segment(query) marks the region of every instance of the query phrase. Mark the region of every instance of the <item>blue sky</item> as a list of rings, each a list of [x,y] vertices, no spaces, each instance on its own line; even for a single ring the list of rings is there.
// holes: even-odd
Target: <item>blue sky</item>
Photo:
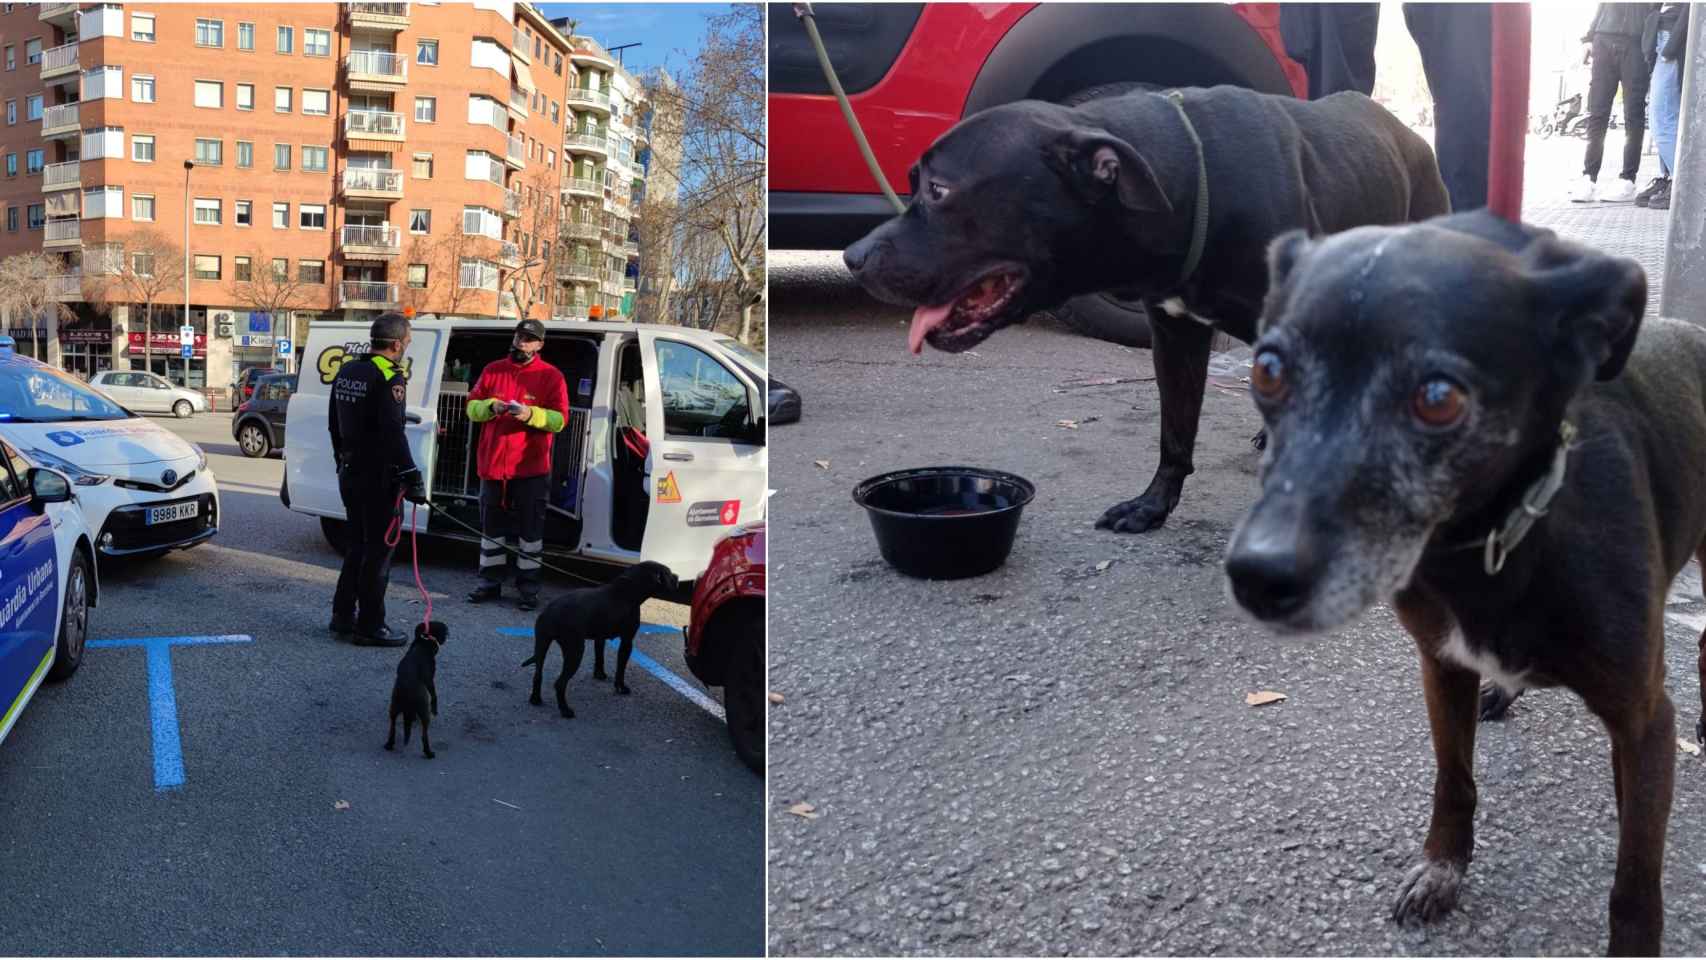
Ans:
[[[621,52],[624,65],[634,72],[641,72],[655,66],[663,66],[679,76],[699,47],[707,16],[727,10],[726,4],[714,3],[543,3],[538,5],[549,19],[568,17],[578,21],[577,33],[592,37],[607,47],[636,42],[643,44]]]

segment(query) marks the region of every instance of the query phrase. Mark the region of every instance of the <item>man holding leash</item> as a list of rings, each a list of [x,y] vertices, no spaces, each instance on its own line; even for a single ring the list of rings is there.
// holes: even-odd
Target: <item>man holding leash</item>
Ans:
[[[467,408],[470,420],[484,424],[478,444],[477,468],[481,483],[481,585],[467,596],[469,603],[498,599],[513,551],[520,610],[535,610],[538,600],[540,569],[551,470],[553,437],[565,426],[568,402],[566,383],[560,371],[538,355],[544,344],[545,328],[539,320],[525,319],[516,325],[509,356],[487,364],[471,392]]]
[[[405,431],[406,374],[399,367],[411,340],[410,320],[400,313],[383,313],[370,326],[370,352],[341,364],[330,390],[328,420],[340,494],[346,514],[347,546],[334,597],[330,629],[338,638],[364,646],[404,646],[406,638],[385,625],[384,595],[389,579],[393,547],[386,543],[389,526],[400,517],[399,493],[415,504],[427,503],[422,475],[412,458]]]

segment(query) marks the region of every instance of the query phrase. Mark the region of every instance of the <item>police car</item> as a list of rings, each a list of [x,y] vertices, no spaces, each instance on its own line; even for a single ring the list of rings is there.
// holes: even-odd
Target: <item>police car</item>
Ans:
[[[95,535],[95,547],[102,556],[155,555],[199,544],[217,533],[219,505],[216,483],[204,451],[170,431],[135,414],[63,371],[0,347],[0,438],[38,467],[48,467],[70,479],[85,520]]]
[[[43,679],[60,680],[69,677],[81,662],[88,630],[88,614],[98,594],[93,540],[74,497],[75,487],[68,476],[35,463],[7,441],[0,439],[0,740],[4,739]],[[16,363],[9,338],[0,337],[0,369]],[[11,412],[9,407],[0,407],[0,415]]]

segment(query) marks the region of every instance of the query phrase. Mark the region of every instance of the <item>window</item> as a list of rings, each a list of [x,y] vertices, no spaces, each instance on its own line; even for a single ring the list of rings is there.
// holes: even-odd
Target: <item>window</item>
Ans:
[[[244,169],[253,168],[254,142],[238,140],[236,144],[236,167]]]
[[[30,149],[26,155],[26,173],[32,175],[41,173],[44,163],[44,149]]]
[[[558,124],[560,119],[560,105],[558,101],[552,100],[550,104],[550,111],[551,119],[553,124]]]
[[[8,125],[15,125],[17,118],[17,108],[16,99],[6,101],[6,121]]]
[[[201,165],[214,166],[222,164],[222,140],[214,139],[196,138],[194,148],[194,157],[196,164]]]
[[[42,119],[43,113],[43,97],[39,94],[35,94],[26,96],[26,120],[30,121],[34,121]]]
[[[223,47],[223,20],[197,18],[195,26],[195,41],[197,46]]]
[[[407,284],[410,288],[419,289],[425,289],[428,284],[428,265],[423,263],[412,263],[407,266]]]
[[[306,284],[325,284],[325,262],[321,260],[300,260],[299,264],[298,277],[299,282]]]
[[[238,50],[253,51],[255,47],[255,25],[250,22],[239,22],[238,27]]]
[[[458,279],[458,287],[498,290],[498,269],[496,264],[488,261],[466,258],[461,260]]]
[[[203,225],[218,225],[222,223],[222,200],[215,198],[195,198],[194,203],[194,222]]]
[[[131,269],[134,274],[144,277],[150,277],[154,276],[155,258],[154,254],[137,252],[131,254]]]
[[[315,57],[329,57],[331,53],[331,34],[330,30],[309,28],[304,30],[304,55]]]
[[[234,208],[234,223],[238,226],[247,227],[252,225],[252,201],[246,200],[236,200]]]
[[[502,239],[503,222],[497,212],[488,208],[470,205],[464,207],[462,233],[466,235],[478,235],[500,240]]]
[[[432,179],[433,173],[433,159],[431,154],[415,154],[412,159],[412,175],[418,179]]]
[[[42,58],[42,41],[38,38],[27,39],[25,45],[25,61],[26,65],[36,65],[40,63]]]
[[[217,109],[223,107],[223,84],[219,81],[196,80],[194,94],[194,104],[198,107]]]
[[[288,279],[289,273],[289,263],[288,259],[282,258],[275,258],[271,260],[271,272],[274,279],[280,281],[284,281]]]
[[[306,172],[325,172],[328,168],[328,148],[323,146],[314,146],[304,145],[301,149],[301,169]]]
[[[198,280],[211,280],[216,281],[221,279],[221,257],[217,255],[208,255],[196,254],[193,258],[194,277]]]
[[[138,221],[145,221],[150,222],[154,221],[156,212],[155,197],[151,195],[132,195],[132,219]]]
[[[287,26],[279,26],[277,32],[276,52],[283,54],[290,54],[294,52],[294,28]]]
[[[136,162],[150,163],[154,162],[156,156],[155,139],[154,135],[132,135],[132,160]]]
[[[291,169],[291,146],[288,144],[275,144],[275,160],[274,162],[275,170],[286,171]]]
[[[7,230],[10,232],[16,232],[19,228],[19,208],[15,206],[7,208]]]
[[[275,202],[272,207],[272,224],[274,228],[281,229],[287,229],[289,217],[289,204],[285,202]]]
[[[254,83],[237,83],[236,88],[236,108],[240,110],[253,110],[255,90]]]
[[[16,153],[8,153],[6,156],[6,176],[14,178],[17,174],[18,170]]]
[[[132,13],[131,40],[154,43],[156,39],[155,30],[155,16],[151,14]]]
[[[434,39],[419,39],[417,45],[416,63],[423,65],[437,66],[439,62],[438,40]]]
[[[322,89],[303,89],[302,94],[302,111],[303,115],[320,116],[330,115],[330,91]]]
[[[280,86],[275,88],[275,112],[291,113],[293,106],[293,91],[291,87]]]
[[[326,207],[322,204],[299,204],[299,224],[302,229],[324,230],[326,223]]]
[[[414,234],[430,234],[431,220],[431,209],[415,209],[410,211],[410,232]]]
[[[730,426],[737,428],[745,423],[750,413],[745,385],[720,363],[699,349],[680,342],[659,339],[655,344],[663,401],[665,433],[669,438],[726,438],[730,436]]]
[[[252,280],[252,259],[248,256],[233,256],[233,279],[240,282],[248,282]]]
[[[119,186],[98,186],[83,189],[83,207],[81,212],[83,219],[101,219],[109,217],[119,218],[123,216],[123,188]]]
[[[42,229],[45,222],[45,210],[43,204],[29,204],[26,209],[27,229],[33,231]]]
[[[15,70],[16,64],[16,53],[14,44],[5,46],[5,69],[9,71]]]
[[[436,122],[436,97],[417,97],[414,102],[415,106],[414,116],[416,121],[429,123]]]
[[[156,84],[154,76],[133,76],[131,86],[131,98],[134,102],[145,103],[152,103],[156,101]]]

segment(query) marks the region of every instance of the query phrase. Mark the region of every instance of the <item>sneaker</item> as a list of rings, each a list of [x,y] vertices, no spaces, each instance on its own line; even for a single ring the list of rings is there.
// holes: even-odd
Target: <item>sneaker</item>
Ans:
[[[1668,190],[1668,179],[1663,177],[1655,177],[1648,186],[1635,196],[1634,202],[1637,207],[1646,207],[1653,196],[1663,189]]]
[[[1581,179],[1569,192],[1569,198],[1571,202],[1580,203],[1586,203],[1591,202],[1595,199],[1596,185],[1593,179],[1584,175]]]
[[[1667,179],[1664,183],[1663,188],[1651,197],[1647,205],[1650,209],[1661,210],[1668,210],[1671,205],[1671,181]]]
[[[1601,202],[1612,203],[1627,203],[1634,200],[1637,190],[1634,180],[1620,178],[1611,186],[1606,189],[1598,198]]]
[[[500,598],[502,589],[500,584],[487,583],[478,587],[467,595],[466,599],[469,604],[477,604]]]

